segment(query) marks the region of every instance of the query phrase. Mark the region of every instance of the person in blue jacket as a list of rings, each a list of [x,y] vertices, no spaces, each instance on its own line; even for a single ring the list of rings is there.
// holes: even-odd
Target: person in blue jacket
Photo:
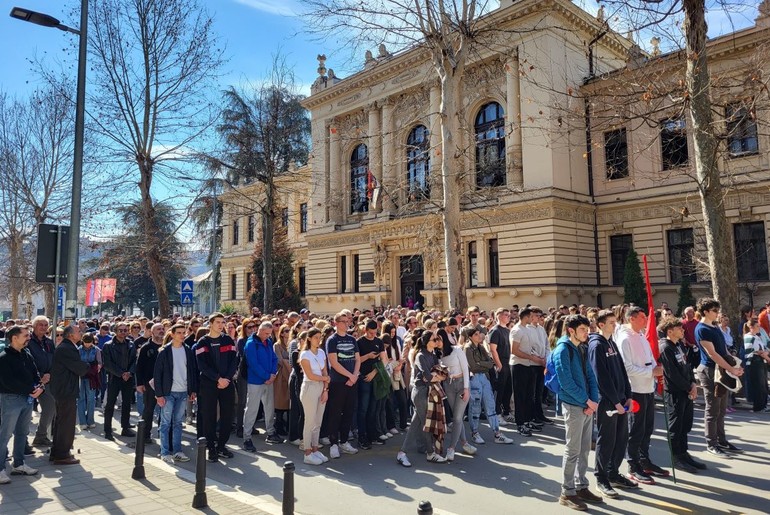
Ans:
[[[243,437],[244,435],[243,449],[252,452],[257,452],[251,437],[251,431],[256,421],[260,403],[263,405],[268,443],[279,443],[283,441],[276,433],[274,423],[274,393],[273,384],[276,378],[278,363],[271,338],[273,327],[271,323],[266,321],[261,324],[256,332],[249,337],[244,348],[244,356],[248,381],[246,406],[244,416]]]
[[[602,503],[603,499],[589,490],[589,484],[586,475],[591,444],[593,413],[598,409],[599,389],[593,370],[588,364],[586,344],[590,328],[590,321],[582,315],[570,315],[564,320],[567,334],[558,341],[553,353],[552,359],[560,387],[557,402],[565,422],[566,442],[562,465],[563,479],[561,495],[559,499],[560,504],[576,510],[583,511],[587,509],[586,503]]]

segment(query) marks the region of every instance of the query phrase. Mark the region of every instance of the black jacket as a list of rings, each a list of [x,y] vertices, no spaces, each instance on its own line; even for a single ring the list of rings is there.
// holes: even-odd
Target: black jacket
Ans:
[[[665,338],[660,341],[660,361],[664,371],[665,389],[672,394],[685,394],[689,392],[695,381],[693,370],[688,361],[687,351],[682,344],[677,344]]]
[[[601,400],[605,400],[612,405],[625,403],[632,395],[631,387],[623,361],[616,344],[612,340],[608,340],[600,333],[593,333],[589,335],[588,348],[588,357],[597,380]]]
[[[42,375],[50,372],[52,367],[53,358],[55,346],[53,341],[51,339],[44,335],[40,341],[34,334],[31,334],[28,349],[34,360],[37,367],[38,372]]]
[[[196,358],[197,367],[201,376],[213,381],[223,378],[233,381],[239,362],[235,344],[228,334],[222,333],[219,338],[220,345],[219,346],[218,366],[212,352],[212,338],[207,335],[202,337],[193,348]]]
[[[149,386],[148,383],[153,377],[157,357],[162,346],[156,344],[151,340],[142,346],[139,352],[135,368],[136,372],[136,386]]]
[[[133,342],[127,339],[120,343],[114,339],[106,343],[102,350],[103,361],[105,370],[111,375],[120,377],[125,372],[129,372],[134,375],[137,357],[137,353]]]
[[[173,354],[171,349],[172,345],[169,341],[158,353],[153,373],[156,397],[163,397],[170,394],[173,382]],[[182,344],[185,350],[187,361],[187,395],[198,392],[198,373],[195,356],[192,350],[189,346]]]
[[[20,395],[31,394],[34,390],[34,386],[40,383],[40,377],[33,358],[29,351],[26,348],[18,351],[9,345],[0,354],[0,393],[15,394]]]
[[[76,346],[70,340],[64,339],[55,349],[51,374],[50,391],[55,399],[77,398],[79,394],[80,378],[86,375],[89,369],[89,364],[81,360],[79,352]]]

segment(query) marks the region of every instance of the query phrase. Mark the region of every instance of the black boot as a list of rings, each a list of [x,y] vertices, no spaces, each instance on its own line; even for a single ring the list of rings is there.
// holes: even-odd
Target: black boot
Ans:
[[[697,469],[702,470],[707,469],[707,465],[694,459],[689,453],[690,452],[685,452],[682,456],[684,460],[689,464]]]

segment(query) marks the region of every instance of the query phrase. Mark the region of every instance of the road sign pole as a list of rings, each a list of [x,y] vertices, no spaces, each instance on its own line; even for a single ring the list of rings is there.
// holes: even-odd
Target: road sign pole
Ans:
[[[59,284],[60,266],[60,261],[62,242],[62,233],[61,226],[57,224],[57,240],[56,245],[55,268],[54,290],[56,297],[56,301],[54,305],[54,311],[52,319],[51,333],[51,340],[55,342],[56,340],[56,330],[58,323]]]

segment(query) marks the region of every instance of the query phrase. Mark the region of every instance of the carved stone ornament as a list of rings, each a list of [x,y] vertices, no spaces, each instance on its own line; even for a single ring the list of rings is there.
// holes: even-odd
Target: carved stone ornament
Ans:
[[[543,293],[542,289],[538,287],[536,287],[535,289],[534,287],[533,294],[537,297],[541,297]]]
[[[518,297],[519,293],[517,289],[514,288],[509,291],[509,295],[514,298]]]
[[[373,244],[373,249],[372,253],[373,257],[373,263],[376,280],[379,284],[383,284],[385,281],[387,270],[388,254],[384,244],[379,242]]]

